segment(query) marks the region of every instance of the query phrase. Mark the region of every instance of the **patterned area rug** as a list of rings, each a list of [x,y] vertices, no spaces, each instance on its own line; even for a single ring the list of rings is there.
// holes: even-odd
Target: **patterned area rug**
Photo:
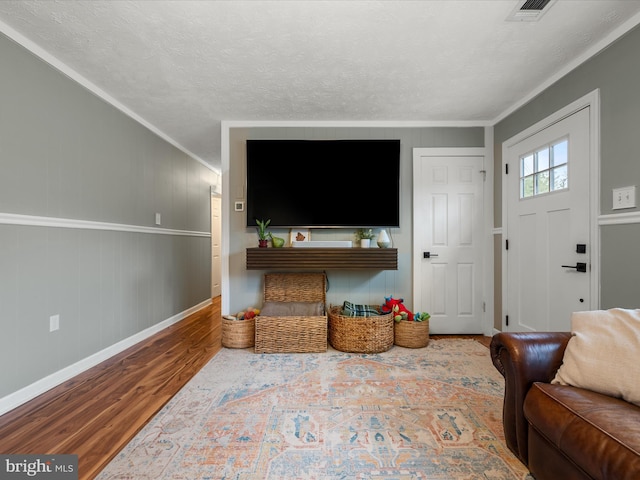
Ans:
[[[366,355],[344,353],[333,350],[319,354],[256,354],[251,350],[223,349],[187,384],[101,473],[97,479],[252,479],[388,479],[485,479],[506,480],[531,478],[525,468],[505,447],[501,421],[503,380],[491,363],[489,349],[472,340],[452,339],[432,340],[425,349],[409,349],[395,346],[386,353]]]

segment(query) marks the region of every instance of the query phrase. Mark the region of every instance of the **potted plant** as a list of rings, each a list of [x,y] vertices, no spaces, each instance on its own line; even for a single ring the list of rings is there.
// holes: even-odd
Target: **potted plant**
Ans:
[[[257,225],[256,229],[258,234],[259,242],[259,247],[263,248],[267,247],[268,240],[270,235],[267,231],[267,227],[268,227],[271,221],[270,219],[264,220],[260,220],[256,219],[256,223]]]
[[[356,235],[356,240],[360,242],[361,248],[369,248],[371,239],[375,236],[371,228],[361,228],[356,231],[355,237]]]

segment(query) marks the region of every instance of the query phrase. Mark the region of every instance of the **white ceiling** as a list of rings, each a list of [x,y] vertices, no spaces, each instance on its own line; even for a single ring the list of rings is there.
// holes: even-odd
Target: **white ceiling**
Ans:
[[[0,30],[26,46],[201,160],[220,170],[220,121],[348,121],[428,123],[433,122],[491,124],[640,21],[640,0],[559,0],[549,6],[538,22],[506,21],[522,0],[394,0],[378,1],[356,0],[230,0],[188,1],[62,0],[18,1],[0,0]]]

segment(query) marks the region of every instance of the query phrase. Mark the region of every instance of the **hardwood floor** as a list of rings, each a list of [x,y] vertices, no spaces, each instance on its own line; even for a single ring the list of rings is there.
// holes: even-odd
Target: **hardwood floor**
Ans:
[[[137,433],[221,348],[221,324],[220,297],[207,307],[151,337],[0,417],[0,453],[78,454],[79,458],[79,479],[93,479],[104,467]]]
[[[221,348],[221,322],[220,297],[214,299],[212,305],[192,315],[172,326],[0,417],[0,453],[78,454],[79,458],[79,479],[94,479],[106,465],[140,430]],[[480,335],[465,335],[456,337],[472,338],[487,346],[491,338]],[[448,335],[431,338],[452,337]]]
[[[472,339],[480,343],[486,347],[489,348],[492,337],[481,335],[430,335],[430,339],[447,338],[453,338]]]

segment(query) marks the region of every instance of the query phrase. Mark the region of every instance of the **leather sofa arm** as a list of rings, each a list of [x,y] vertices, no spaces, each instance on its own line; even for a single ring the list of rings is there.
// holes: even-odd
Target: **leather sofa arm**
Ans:
[[[533,382],[550,382],[554,377],[556,372],[562,363],[565,348],[571,336],[571,332],[501,332],[493,336],[490,346],[490,352],[493,364],[505,379],[505,391],[503,407],[503,423],[506,445],[524,464],[528,466],[528,424],[524,416],[523,409],[524,400]]]

